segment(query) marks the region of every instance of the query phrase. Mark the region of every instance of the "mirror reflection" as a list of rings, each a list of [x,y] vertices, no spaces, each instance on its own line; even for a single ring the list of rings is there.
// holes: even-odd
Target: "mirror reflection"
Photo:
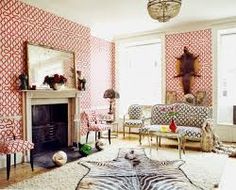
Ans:
[[[52,76],[56,74],[61,75],[62,75],[67,79],[66,86],[67,87],[71,88],[75,88],[75,70],[74,53],[54,49],[49,47],[38,45],[28,43],[27,46],[28,65],[28,69],[29,85],[31,86],[36,85],[37,90],[38,89],[43,88],[49,88],[48,85],[43,84],[45,76]]]

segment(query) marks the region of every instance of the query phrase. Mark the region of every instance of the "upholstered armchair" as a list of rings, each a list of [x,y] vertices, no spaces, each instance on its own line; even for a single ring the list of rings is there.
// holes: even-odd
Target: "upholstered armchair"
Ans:
[[[6,155],[6,162],[7,176],[7,180],[8,180],[10,176],[11,158],[11,154],[14,154],[14,167],[16,167],[16,153],[20,153],[18,152],[24,153],[30,150],[30,161],[32,172],[33,170],[33,162],[32,149],[34,148],[34,144],[28,141],[26,141],[22,140],[20,134],[19,136],[19,131],[17,131],[17,120],[21,119],[20,118],[16,118],[18,119],[3,117],[5,118],[0,118],[0,154],[2,154]]]
[[[86,113],[87,112],[82,112],[81,115],[81,123],[82,125],[87,127],[86,144],[88,141],[89,133],[91,132],[95,132],[95,141],[101,138],[101,132],[106,131],[108,131],[108,140],[110,145],[111,143],[111,130],[112,126],[108,124],[104,123],[99,119],[98,114],[94,113],[96,112],[92,112]]]
[[[125,138],[125,128],[128,127],[129,129],[129,135],[131,131],[131,128],[140,128],[144,126],[144,122],[145,118],[143,117],[143,113],[142,106],[138,104],[131,104],[128,109],[128,113],[123,116],[123,138]]]

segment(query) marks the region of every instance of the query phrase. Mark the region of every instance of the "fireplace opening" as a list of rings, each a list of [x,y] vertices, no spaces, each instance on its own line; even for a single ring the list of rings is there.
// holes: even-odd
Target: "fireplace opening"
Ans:
[[[34,150],[34,154],[37,154],[50,151],[54,151],[59,150],[68,146],[68,105],[66,104],[52,104],[48,105],[33,105],[32,108],[32,140],[35,146]]]

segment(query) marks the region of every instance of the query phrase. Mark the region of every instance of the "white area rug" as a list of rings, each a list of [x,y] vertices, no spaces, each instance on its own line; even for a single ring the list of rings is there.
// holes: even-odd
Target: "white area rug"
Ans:
[[[181,157],[186,163],[181,167],[191,181],[204,189],[213,189],[214,185],[219,183],[225,164],[228,158],[227,156],[213,153],[207,153],[192,151],[186,151],[186,154]],[[10,186],[6,189],[27,189],[42,190],[57,189],[68,190],[75,189],[80,179],[87,173],[87,169],[82,166],[78,164],[78,161],[74,161],[76,162],[69,163],[64,166],[45,173],[39,175]],[[106,146],[104,151],[102,151],[81,159],[81,160],[102,161],[111,160],[117,156],[119,148],[134,148],[138,146],[137,144],[127,143],[121,141],[110,146]],[[178,149],[162,148],[157,151],[153,149],[151,156],[149,153],[149,148],[147,148],[146,153],[151,159],[160,160],[174,160],[178,159]]]

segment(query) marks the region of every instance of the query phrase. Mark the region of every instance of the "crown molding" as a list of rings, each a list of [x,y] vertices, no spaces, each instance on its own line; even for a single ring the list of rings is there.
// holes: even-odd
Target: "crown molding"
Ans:
[[[158,35],[158,36],[171,34],[189,32],[198,30],[202,30],[210,28],[225,28],[232,27],[236,26],[236,17],[232,17],[228,18],[209,21],[203,21],[197,22],[185,23],[185,24],[172,27],[163,29],[151,30],[142,32],[130,33],[131,34],[118,35],[113,38],[113,41],[118,41],[127,40],[131,38],[138,38],[147,36]]]

